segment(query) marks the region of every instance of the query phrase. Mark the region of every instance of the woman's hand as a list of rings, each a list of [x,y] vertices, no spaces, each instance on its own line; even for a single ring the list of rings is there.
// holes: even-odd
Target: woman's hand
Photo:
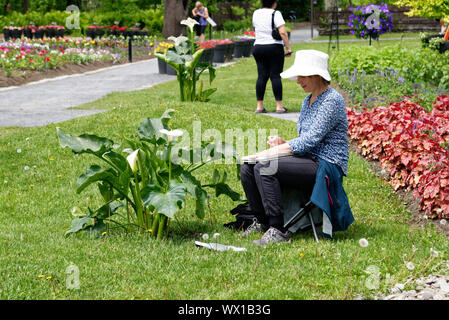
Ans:
[[[286,142],[285,140],[278,136],[269,136],[267,142],[267,143],[270,147],[274,147],[282,144]]]

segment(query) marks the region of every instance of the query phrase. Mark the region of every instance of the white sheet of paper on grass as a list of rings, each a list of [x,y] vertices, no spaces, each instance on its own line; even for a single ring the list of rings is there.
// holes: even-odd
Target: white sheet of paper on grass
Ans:
[[[241,248],[233,246],[220,244],[216,243],[206,243],[198,241],[195,241],[195,245],[207,248],[212,250],[221,251],[225,251],[232,250],[237,252],[246,251],[246,248]]]

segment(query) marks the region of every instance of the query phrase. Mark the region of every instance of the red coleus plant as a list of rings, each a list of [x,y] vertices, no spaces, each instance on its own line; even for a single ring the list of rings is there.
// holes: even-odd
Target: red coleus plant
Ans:
[[[433,110],[429,114],[418,104],[406,99],[401,102],[392,104],[388,107],[377,107],[370,111],[358,112],[348,108],[349,136],[356,141],[364,156],[374,159],[379,159],[381,165],[389,174],[389,182],[395,190],[402,188],[413,190],[413,194],[417,198],[421,197],[420,207],[428,213],[430,217],[449,217],[449,154],[447,148],[449,137],[449,96],[440,96],[434,101]]]

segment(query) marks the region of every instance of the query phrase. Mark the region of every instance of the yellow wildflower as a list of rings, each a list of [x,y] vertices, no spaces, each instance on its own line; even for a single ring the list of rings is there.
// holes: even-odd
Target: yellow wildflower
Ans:
[[[32,184],[30,184],[30,188],[33,188],[35,186]]]
[[[107,234],[107,232],[103,232],[102,235],[103,236]]]
[[[55,159],[52,157],[50,157],[49,160],[52,161]]]
[[[152,229],[149,229],[148,232],[151,233],[152,233]]]
[[[41,274],[37,277],[41,278],[44,278],[44,275]]]
[[[304,257],[304,253],[300,253],[299,255],[301,258]]]
[[[52,276],[50,276],[46,277],[47,280],[51,280],[52,278]]]

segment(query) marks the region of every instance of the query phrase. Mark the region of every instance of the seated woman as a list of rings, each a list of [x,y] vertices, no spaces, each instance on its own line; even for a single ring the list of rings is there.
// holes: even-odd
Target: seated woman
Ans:
[[[322,52],[314,50],[302,50],[296,52],[295,62],[293,66],[281,74],[281,78],[296,78],[298,84],[307,92],[312,93],[303,100],[300,116],[297,123],[298,137],[288,141],[276,136],[269,137],[267,142],[270,148],[256,154],[245,157],[240,173],[243,188],[250,206],[256,217],[252,225],[244,232],[243,237],[255,232],[265,232],[261,239],[254,241],[254,244],[265,245],[289,240],[289,232],[283,228],[284,224],[281,194],[281,187],[288,187],[300,189],[307,194],[311,194],[314,187],[319,166],[324,161],[335,166],[340,173],[341,180],[347,172],[349,154],[348,149],[348,124],[344,98],[334,89],[329,87],[331,78],[327,68],[328,55]],[[344,224],[351,223],[353,219],[351,214]],[[262,160],[267,157],[273,159],[268,161]]]

